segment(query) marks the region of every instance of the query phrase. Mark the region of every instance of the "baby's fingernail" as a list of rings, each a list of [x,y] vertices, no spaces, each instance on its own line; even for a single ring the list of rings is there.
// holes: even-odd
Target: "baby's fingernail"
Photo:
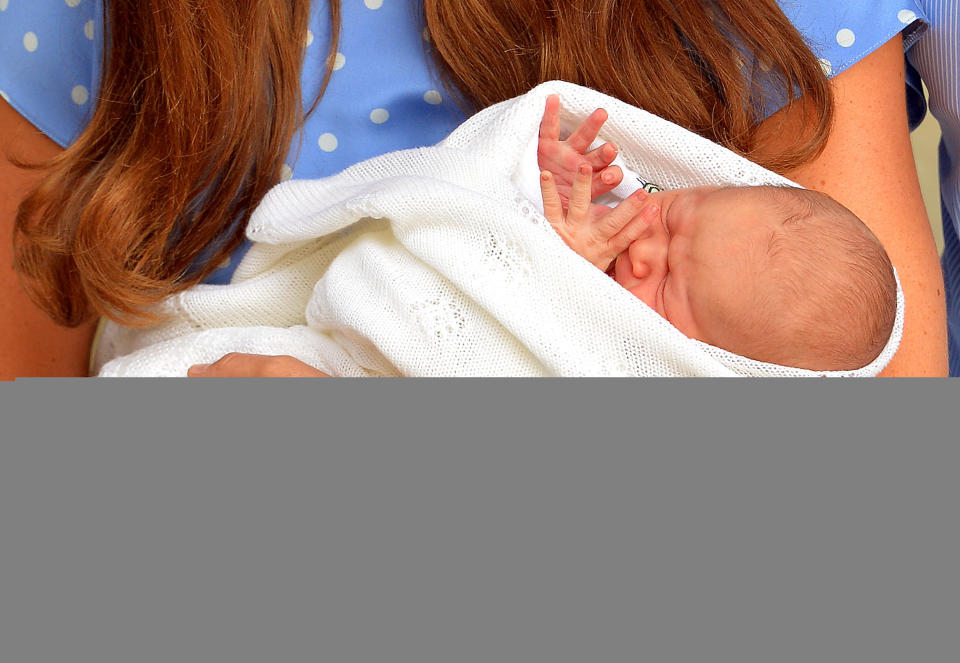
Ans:
[[[202,374],[206,372],[209,368],[210,364],[197,364],[189,368],[187,374],[189,376],[194,376]]]
[[[592,171],[591,167],[587,164],[581,164],[578,168],[578,172],[582,174],[588,174]]]
[[[613,182],[614,181],[614,177],[612,173],[606,172],[601,176],[603,182],[608,183],[608,184]]]
[[[550,179],[550,175],[549,171],[541,171],[541,172],[540,176],[543,181],[547,181]]]

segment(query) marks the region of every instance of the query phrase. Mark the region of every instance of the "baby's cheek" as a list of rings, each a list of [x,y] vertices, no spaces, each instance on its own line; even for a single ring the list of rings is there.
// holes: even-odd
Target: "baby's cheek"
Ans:
[[[708,302],[700,303],[685,290],[677,287],[674,280],[669,279],[664,290],[663,305],[665,317],[680,331],[688,337],[706,342],[712,342],[707,336],[707,332],[716,325],[716,316]]]
[[[657,304],[657,284],[651,284],[649,279],[634,279],[632,286],[626,288],[635,296],[660,315],[664,315]]]

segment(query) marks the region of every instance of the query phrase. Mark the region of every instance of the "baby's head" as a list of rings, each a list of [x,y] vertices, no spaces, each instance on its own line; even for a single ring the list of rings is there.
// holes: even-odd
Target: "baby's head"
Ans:
[[[652,222],[646,234],[617,258],[610,272],[616,280],[688,336],[756,360],[813,370],[851,370],[867,365],[880,354],[892,332],[896,314],[897,287],[891,263],[880,243],[855,215],[825,194],[792,187],[703,187],[660,192],[648,196],[649,215],[661,223]]]

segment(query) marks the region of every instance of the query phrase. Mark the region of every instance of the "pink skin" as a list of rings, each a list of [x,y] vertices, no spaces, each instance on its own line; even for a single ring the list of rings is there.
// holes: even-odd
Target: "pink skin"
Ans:
[[[627,250],[631,243],[645,235],[658,217],[659,205],[650,202],[650,195],[642,191],[635,192],[614,208],[592,204],[590,198],[592,171],[589,165],[581,164],[574,178],[568,203],[565,207],[556,186],[556,179],[550,171],[542,170],[540,181],[544,207],[544,215],[568,246],[601,270],[607,271],[617,256]]]
[[[581,152],[594,140],[607,114],[595,111],[566,142],[559,140],[556,128],[559,100],[548,98],[540,135],[541,186],[545,216],[564,241],[580,255],[607,273],[688,337],[728,348],[736,344],[741,333],[731,321],[740,318],[752,299],[758,269],[775,226],[774,216],[758,210],[758,201],[740,189],[705,187],[667,191],[651,194],[639,190],[611,209],[591,202],[592,198],[613,188],[602,177],[612,169],[594,154],[608,145],[585,155]],[[594,172],[594,163],[601,165],[600,178]],[[616,183],[623,176],[616,168]],[[585,157],[592,155],[593,164]]]
[[[699,187],[657,193],[650,196],[651,204],[659,207],[658,219],[615,260],[612,276],[618,283],[649,306],[687,336],[722,347],[732,348],[743,336],[743,330],[735,330],[733,320],[749,318],[749,308],[757,284],[758,266],[763,264],[770,238],[776,230],[776,217],[758,208],[758,203],[741,189]]]
[[[608,192],[621,183],[622,173],[619,167],[610,165],[617,153],[617,148],[608,142],[593,150],[588,151],[607,118],[607,113],[602,109],[595,110],[564,140],[560,140],[560,98],[556,95],[551,95],[546,98],[545,111],[539,128],[538,163],[541,171],[549,171],[554,177],[562,208],[567,209],[574,180],[579,167],[586,165],[592,169],[590,200]],[[592,205],[590,209],[596,213],[605,212],[604,206]]]

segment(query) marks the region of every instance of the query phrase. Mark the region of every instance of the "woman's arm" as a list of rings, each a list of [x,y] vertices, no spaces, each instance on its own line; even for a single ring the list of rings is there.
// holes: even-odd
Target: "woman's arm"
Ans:
[[[920,190],[910,143],[905,101],[904,64],[901,40],[899,35],[831,80],[835,96],[835,122],[825,149],[815,161],[785,175],[807,187],[825,192],[846,206],[863,220],[883,244],[899,274],[905,296],[905,328],[900,348],[882,376],[945,376],[947,372],[946,318],[942,277],[936,249]],[[801,132],[802,111],[778,112],[762,125],[762,150],[776,150],[785,138]]]
[[[30,162],[48,160],[62,149],[31,125],[0,98],[0,379],[27,376],[85,376],[88,372],[89,351],[96,324],[92,322],[76,328],[67,328],[56,325],[30,301],[22,289],[12,266],[12,237],[15,213],[20,202],[40,176],[40,172],[20,169],[7,161],[8,154]]]

